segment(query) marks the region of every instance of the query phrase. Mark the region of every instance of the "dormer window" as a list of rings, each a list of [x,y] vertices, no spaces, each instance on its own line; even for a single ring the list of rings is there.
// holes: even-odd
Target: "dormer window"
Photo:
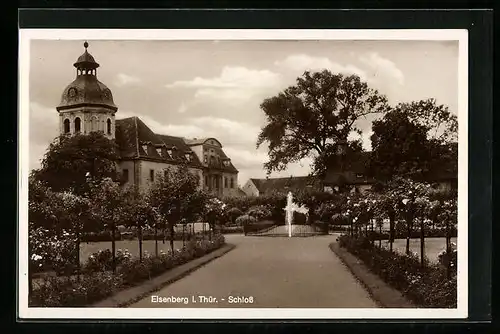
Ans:
[[[163,156],[162,153],[162,149],[160,148],[156,148],[156,150],[158,154],[158,155]]]
[[[147,155],[148,153],[148,145],[144,144],[143,143],[142,148]]]
[[[190,152],[186,152],[185,155],[186,160],[189,161],[191,160],[191,156]]]
[[[170,149],[167,149],[167,152],[169,156],[172,156],[172,149],[168,148]]]

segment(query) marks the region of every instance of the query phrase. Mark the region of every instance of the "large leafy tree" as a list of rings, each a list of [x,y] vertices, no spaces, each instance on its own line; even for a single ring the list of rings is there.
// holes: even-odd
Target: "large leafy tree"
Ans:
[[[116,271],[116,228],[122,221],[126,221],[127,217],[127,210],[123,209],[126,202],[126,192],[120,187],[119,183],[115,182],[110,178],[106,178],[100,181],[89,182],[90,188],[90,210],[93,216],[94,220],[101,222],[101,226],[109,230],[111,234],[113,271]]]
[[[60,191],[71,190],[78,194],[85,194],[89,189],[87,180],[89,176],[94,180],[98,181],[108,177],[116,180],[117,175],[116,168],[117,154],[118,150],[115,141],[107,138],[101,132],[92,132],[89,134],[79,134],[71,136],[63,135],[56,138],[50,145],[42,161],[41,168],[33,173],[36,179],[43,181],[51,188],[55,191]]]
[[[143,231],[147,226],[155,225],[157,216],[155,211],[149,200],[149,198],[146,193],[140,191],[139,187],[137,185],[134,185],[123,188],[123,197],[122,212],[123,216],[122,221],[125,225],[132,228],[136,228],[137,232],[139,251],[139,258],[141,262],[143,258]],[[154,243],[158,243],[156,239]]]
[[[371,88],[356,75],[345,76],[341,74],[334,74],[327,70],[323,71],[312,73],[307,71],[297,79],[296,85],[289,87],[274,97],[265,99],[260,106],[267,118],[267,124],[262,128],[257,141],[257,148],[264,143],[268,144],[269,161],[264,166],[268,172],[284,170],[289,163],[297,162],[306,157],[314,157],[314,167],[316,173],[321,173],[328,159],[332,157],[336,149],[336,144],[349,142],[348,137],[352,132],[361,133],[355,122],[370,114],[384,113],[388,108],[387,99],[376,90]],[[355,150],[360,150],[359,142],[351,146]]]
[[[457,140],[457,132],[458,126],[456,116],[450,113],[447,107],[441,105],[437,105],[435,100],[430,99],[408,103],[400,103],[389,112],[381,119],[374,121],[372,125],[373,134],[371,138],[373,151],[370,164],[370,173],[379,180],[386,181],[395,176],[400,176],[421,179],[444,163],[452,162],[456,164],[457,154],[457,146],[451,144]]]

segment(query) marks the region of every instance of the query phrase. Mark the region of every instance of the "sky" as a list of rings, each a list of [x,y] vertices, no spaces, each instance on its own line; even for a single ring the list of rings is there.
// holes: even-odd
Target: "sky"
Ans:
[[[297,41],[217,40],[201,41],[89,40],[89,51],[100,65],[97,73],[98,79],[111,89],[117,109],[116,119],[138,116],[156,133],[193,138],[216,137],[222,144],[224,150],[239,171],[238,181],[241,186],[250,178],[263,178],[267,176],[262,164],[268,160],[266,145],[256,149],[256,140],[261,128],[265,125],[265,115],[259,107],[264,99],[275,95],[295,83],[305,70],[314,71],[328,69],[335,73],[357,74],[373,88],[386,95],[391,105],[434,97],[439,104],[447,105],[452,113],[458,114],[458,41],[343,41],[321,40]],[[83,52],[83,41],[65,40],[32,40],[30,47],[30,112],[29,151],[30,169],[38,168],[49,143],[58,135],[58,115],[56,109],[65,87],[75,79],[76,71],[72,65]],[[309,174],[311,160],[306,159],[279,173],[272,173],[270,177],[300,176]],[[370,150],[371,119],[361,119],[357,125],[363,132],[361,137],[365,149]]]

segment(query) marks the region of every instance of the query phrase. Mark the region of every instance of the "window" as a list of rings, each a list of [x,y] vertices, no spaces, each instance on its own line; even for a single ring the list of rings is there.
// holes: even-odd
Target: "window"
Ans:
[[[224,177],[224,188],[227,188],[228,186],[228,178],[226,177]]]
[[[162,156],[162,149],[160,148],[156,148],[156,150],[159,156]]]
[[[80,133],[81,129],[81,120],[78,116],[76,119],[75,117],[75,133]]]
[[[65,134],[70,133],[70,123],[69,119],[65,119],[64,122],[64,132]]]
[[[163,172],[163,176],[165,180],[168,178],[168,169],[164,169]]]
[[[356,177],[359,178],[363,178],[363,174],[358,173],[357,175],[356,173]]]
[[[150,181],[153,182],[154,182],[154,171],[152,168],[150,171]]]
[[[209,180],[208,176],[205,176],[205,184],[208,188],[209,184]]]
[[[127,169],[123,169],[123,173],[122,177],[123,183],[127,183],[129,180],[129,170]]]
[[[206,155],[204,155],[204,163],[207,164],[208,162],[208,156]]]
[[[231,188],[234,188],[234,179],[232,178],[230,179],[231,183]]]
[[[111,135],[112,131],[111,130],[111,121],[108,117],[107,122],[107,134],[110,135]]]
[[[148,154],[148,146],[146,145],[142,145],[143,151],[144,149],[145,154]]]

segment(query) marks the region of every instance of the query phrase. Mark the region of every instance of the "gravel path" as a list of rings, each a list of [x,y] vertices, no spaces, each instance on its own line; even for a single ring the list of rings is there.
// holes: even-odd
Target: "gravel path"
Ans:
[[[364,289],[356,280],[349,271],[327,246],[337,237],[333,235],[304,238],[293,238],[279,237],[275,238],[235,235],[226,235],[226,241],[237,245],[236,249],[176,282],[130,306],[133,307],[205,307],[306,308],[372,308],[377,306]],[[157,296],[161,298],[176,297],[178,302],[151,302]],[[235,301],[236,297],[244,298],[242,303],[229,303],[231,299]],[[200,296],[211,297],[203,300]]]

